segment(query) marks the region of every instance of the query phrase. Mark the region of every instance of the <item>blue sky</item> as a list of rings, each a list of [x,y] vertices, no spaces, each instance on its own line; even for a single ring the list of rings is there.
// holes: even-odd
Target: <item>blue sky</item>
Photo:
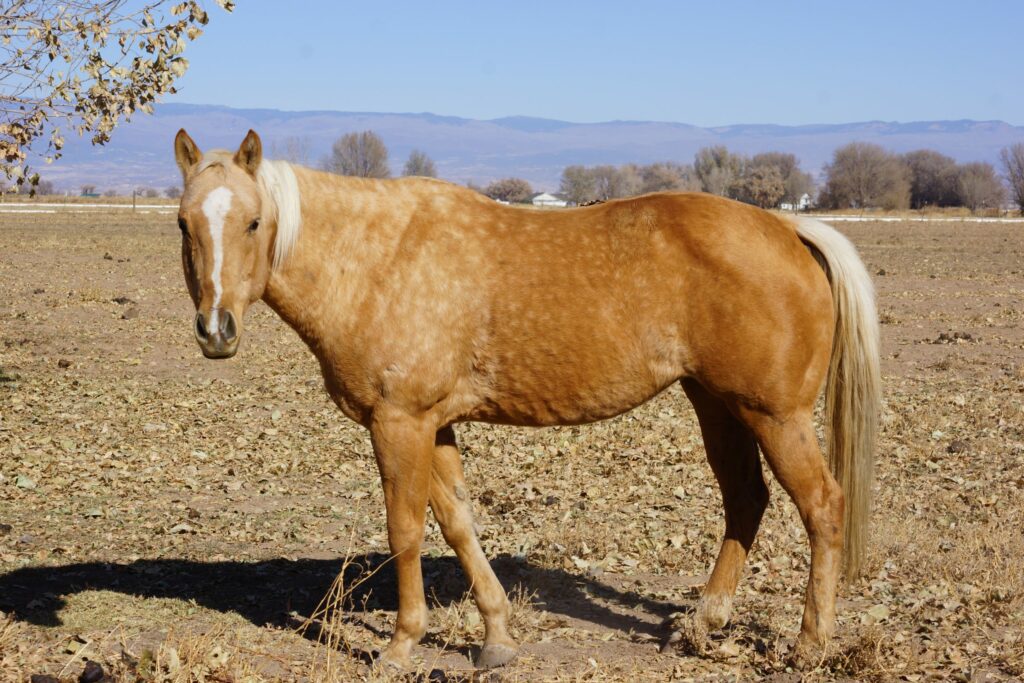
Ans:
[[[1024,125],[1024,61],[1019,34],[1024,18],[1024,3],[975,1],[741,2],[558,2],[380,2],[238,0],[234,14],[226,15],[209,0],[211,22],[204,35],[185,52],[192,66],[169,101],[300,110],[423,112],[479,118],[525,115],[584,122],[618,119],[677,121],[707,126],[737,123],[835,123],[868,120],[997,119]]]

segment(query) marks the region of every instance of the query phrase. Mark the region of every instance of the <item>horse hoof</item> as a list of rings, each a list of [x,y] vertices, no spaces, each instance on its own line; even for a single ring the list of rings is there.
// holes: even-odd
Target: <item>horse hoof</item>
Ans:
[[[821,644],[813,640],[800,637],[790,654],[788,658],[788,663],[795,669],[804,671],[816,668],[822,664],[826,655],[826,648]]]
[[[483,647],[476,661],[476,668],[481,669],[490,669],[503,666],[510,662],[517,656],[518,648],[503,644],[488,644]]]
[[[660,653],[668,653],[675,649],[678,644],[683,640],[683,635],[681,630],[675,630],[665,639],[660,648]]]
[[[397,660],[385,651],[379,654],[373,661],[371,668],[374,674],[386,677],[404,674],[409,668],[407,664]]]
[[[687,654],[698,656],[704,654],[707,648],[707,628],[702,623],[692,622],[678,629],[674,630],[662,644],[660,652],[667,653],[680,648]]]

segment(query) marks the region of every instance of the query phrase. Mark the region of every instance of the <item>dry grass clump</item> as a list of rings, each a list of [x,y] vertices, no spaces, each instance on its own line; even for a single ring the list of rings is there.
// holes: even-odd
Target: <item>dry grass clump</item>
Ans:
[[[355,597],[360,588],[374,577],[393,557],[373,568],[367,568],[358,563],[351,552],[346,552],[339,571],[331,586],[310,615],[299,623],[296,630],[299,635],[313,639],[319,646],[309,663],[308,676],[312,683],[329,683],[350,680],[355,676],[366,673],[366,665],[372,665],[373,653],[365,648],[369,593],[363,594],[361,604],[356,604]]]
[[[220,629],[212,629],[204,634],[193,631],[177,632],[171,629],[166,638],[155,650],[144,650],[137,659],[126,653],[122,656],[122,664],[115,673],[121,676],[132,675],[141,683],[253,683],[264,679],[241,647],[232,641],[231,635]]]
[[[847,676],[856,680],[871,681],[890,681],[899,677],[899,670],[890,668],[893,655],[892,643],[883,627],[874,624],[859,630],[854,639],[848,644],[841,646],[839,650],[825,659],[817,669],[823,674]]]

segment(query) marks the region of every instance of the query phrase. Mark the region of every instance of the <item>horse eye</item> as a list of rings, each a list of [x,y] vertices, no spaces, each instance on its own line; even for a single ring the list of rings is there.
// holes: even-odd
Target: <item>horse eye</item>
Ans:
[[[187,233],[187,224],[184,218],[178,217],[178,227],[182,233]]]
[[[254,219],[250,224],[248,227],[248,232],[252,233],[256,231],[259,225],[259,219]]]

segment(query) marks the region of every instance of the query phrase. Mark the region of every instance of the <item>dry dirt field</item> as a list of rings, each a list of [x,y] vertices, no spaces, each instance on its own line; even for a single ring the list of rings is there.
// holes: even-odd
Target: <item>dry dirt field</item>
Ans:
[[[0,680],[79,680],[87,659],[99,663],[111,680],[179,681],[354,680],[367,675],[366,661],[384,642],[394,620],[393,576],[387,559],[382,498],[367,436],[327,402],[314,359],[292,332],[261,304],[251,310],[241,352],[229,362],[205,361],[191,338],[191,305],[183,286],[173,214],[109,211],[0,215]],[[485,549],[516,602],[515,628],[524,645],[516,664],[482,679],[509,681],[820,680],[1021,680],[1024,666],[1024,225],[992,223],[836,223],[857,243],[877,283],[883,327],[885,410],[878,460],[872,547],[867,576],[843,589],[836,648],[815,670],[788,670],[786,655],[798,628],[809,555],[796,511],[777,486],[736,602],[732,622],[702,655],[657,652],[667,621],[693,608],[724,530],[718,492],[706,463],[693,413],[679,390],[671,390],[631,414],[594,426],[532,430],[466,424],[458,429]],[[470,661],[483,630],[456,561],[430,521],[423,563],[432,609],[432,628],[417,653],[420,671],[409,680],[474,681]],[[333,585],[343,609],[322,614],[317,607]]]

